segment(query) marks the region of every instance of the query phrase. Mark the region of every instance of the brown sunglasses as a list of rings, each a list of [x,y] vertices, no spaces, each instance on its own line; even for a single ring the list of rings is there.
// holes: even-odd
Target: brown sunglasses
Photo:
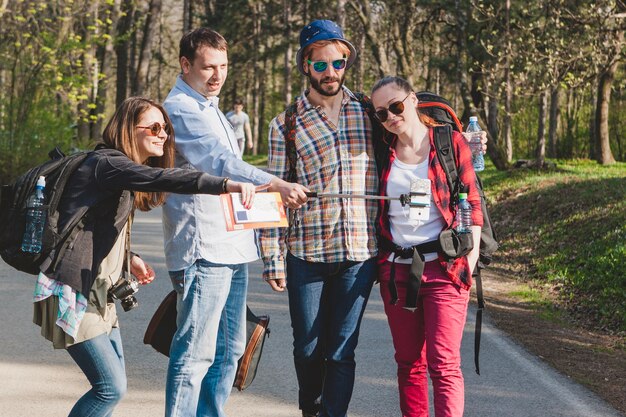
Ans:
[[[382,123],[386,122],[388,118],[388,111],[395,115],[399,115],[405,110],[404,101],[410,96],[410,92],[403,100],[394,102],[390,104],[388,108],[384,108],[376,111],[375,114],[379,121]]]
[[[136,128],[140,128],[144,129],[150,133],[151,135],[156,136],[160,134],[163,129],[167,135],[171,134],[169,132],[168,125],[166,124],[161,125],[160,123],[156,122],[154,122],[154,123],[148,126],[136,126]]]

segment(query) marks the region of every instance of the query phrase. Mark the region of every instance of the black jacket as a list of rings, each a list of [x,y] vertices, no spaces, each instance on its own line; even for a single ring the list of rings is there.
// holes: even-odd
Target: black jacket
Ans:
[[[63,230],[75,220],[86,213],[84,225],[63,255],[53,264],[55,256],[54,252],[41,266],[41,270],[50,278],[63,282],[87,297],[97,274],[101,262],[109,253],[133,210],[134,197],[132,191],[154,192],[158,191],[185,194],[199,193],[216,195],[222,192],[224,178],[211,175],[197,171],[175,168],[167,169],[155,168],[135,163],[122,152],[112,149],[97,149],[91,153],[71,176],[62,196],[59,206],[59,230]]]

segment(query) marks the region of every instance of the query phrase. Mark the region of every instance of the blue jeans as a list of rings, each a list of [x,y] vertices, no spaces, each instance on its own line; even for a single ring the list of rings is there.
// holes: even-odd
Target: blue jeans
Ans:
[[[294,339],[294,359],[299,388],[299,405],[301,410],[312,411],[320,410],[320,417],[343,417],[347,415],[348,406],[353,390],[355,375],[355,366],[354,352],[357,345],[360,325],[363,314],[376,274],[376,263],[374,258],[364,262],[347,261],[332,263],[309,262],[287,254],[287,286],[289,297],[289,303]]]
[[[228,398],[234,381],[238,361],[245,349],[245,329],[246,297],[248,274],[247,264],[231,265],[216,264],[200,259],[184,271],[169,272],[173,285],[178,294],[177,307],[177,330],[172,341],[166,386],[166,417],[225,417],[224,406]]]
[[[118,328],[113,328],[110,334],[104,333],[94,338],[71,346],[67,348],[68,353],[81,369],[93,387],[79,399],[70,412],[69,417],[110,417],[115,407],[126,392],[127,384],[123,352],[120,332]]]

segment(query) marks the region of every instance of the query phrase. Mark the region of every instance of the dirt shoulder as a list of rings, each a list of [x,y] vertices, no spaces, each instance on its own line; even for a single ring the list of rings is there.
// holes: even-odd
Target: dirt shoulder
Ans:
[[[562,373],[587,387],[626,416],[626,345],[624,336],[611,335],[585,329],[568,321],[562,313],[550,312],[534,303],[525,301],[514,293],[523,291],[529,287],[494,268],[489,268],[483,272],[483,285],[488,316],[497,327],[512,337],[515,341]]]

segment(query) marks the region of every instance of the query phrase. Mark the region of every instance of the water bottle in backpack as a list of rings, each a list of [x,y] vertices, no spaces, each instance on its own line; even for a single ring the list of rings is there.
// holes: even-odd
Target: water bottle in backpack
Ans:
[[[472,115],[469,120],[469,124],[466,130],[470,135],[469,145],[472,152],[472,159],[474,170],[477,172],[484,170],[484,160],[481,139],[481,134],[482,130],[478,124],[477,117]]]
[[[456,229],[459,234],[471,233],[472,219],[471,215],[472,209],[470,204],[467,200],[467,192],[459,192],[459,201],[457,209],[457,227]]]
[[[42,208],[45,202],[44,189],[46,184],[45,177],[41,176],[38,179],[35,190],[27,200],[26,225],[23,237],[21,248],[23,252],[36,253],[40,253],[42,249],[42,243],[45,220],[45,214]]]

